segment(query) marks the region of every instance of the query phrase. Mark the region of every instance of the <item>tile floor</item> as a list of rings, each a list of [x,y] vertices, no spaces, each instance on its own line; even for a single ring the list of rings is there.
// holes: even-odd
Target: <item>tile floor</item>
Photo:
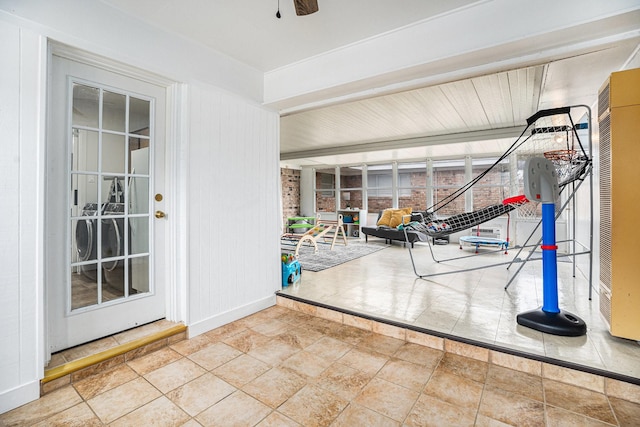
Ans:
[[[584,337],[563,337],[546,334],[516,324],[516,314],[542,306],[542,265],[540,261],[528,262],[505,292],[504,288],[518,263],[508,271],[505,266],[419,279],[414,274],[408,251],[398,242],[384,250],[317,273],[304,271],[300,282],[284,289],[282,293],[331,306],[375,317],[469,339],[475,341],[534,355],[636,378],[640,382],[640,344],[636,341],[612,337],[599,312],[598,295],[594,290],[592,301],[588,299],[588,282],[578,270],[576,278],[572,277],[572,263],[558,262],[559,308],[574,314],[586,321],[588,332]],[[419,274],[451,271],[510,260],[517,254],[512,248],[507,256],[500,252],[453,261],[433,263],[427,246],[417,244],[413,252]],[[473,254],[472,247],[466,247],[461,251],[456,243],[434,247],[437,260]],[[383,245],[383,240],[372,238],[368,244]]]
[[[279,297],[278,305],[197,337],[179,342],[48,394],[37,401],[0,415],[0,426],[96,425],[133,426],[425,426],[473,425],[482,426],[522,425],[539,426],[611,426],[636,425],[640,417],[640,388],[626,383],[569,370],[358,318]]]
[[[73,361],[93,355],[105,351],[110,350],[116,347],[159,332],[165,331],[177,325],[177,323],[164,320],[160,320],[145,325],[94,341],[87,344],[70,348],[53,354],[49,363],[45,369],[51,369]]]

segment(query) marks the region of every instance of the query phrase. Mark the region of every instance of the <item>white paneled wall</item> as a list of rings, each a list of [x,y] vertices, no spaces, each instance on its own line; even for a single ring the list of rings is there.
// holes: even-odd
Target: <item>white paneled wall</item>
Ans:
[[[274,292],[280,288],[279,238],[281,225],[280,212],[278,115],[255,104],[250,103],[217,89],[203,86],[192,86],[190,93],[190,146],[188,187],[189,235],[188,297],[190,335],[196,335],[276,303]]]
[[[42,267],[41,232],[41,214],[38,210],[41,175],[38,171],[41,161],[38,147],[42,122],[38,102],[41,98],[40,63],[43,52],[42,41],[37,35],[13,25],[0,21],[0,55],[3,59],[0,71],[0,203],[2,210],[0,228],[0,413],[33,399],[39,392],[39,378],[42,372],[41,356],[38,352],[39,339],[41,327],[40,284]]]

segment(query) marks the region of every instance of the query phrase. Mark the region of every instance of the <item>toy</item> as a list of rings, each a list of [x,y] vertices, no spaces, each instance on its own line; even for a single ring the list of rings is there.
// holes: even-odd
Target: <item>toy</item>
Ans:
[[[302,269],[299,261],[294,258],[293,255],[288,255],[290,256],[286,257],[287,261],[282,261],[282,286],[285,287],[290,285],[298,281],[301,277]],[[283,254],[282,258],[285,259],[285,254]]]

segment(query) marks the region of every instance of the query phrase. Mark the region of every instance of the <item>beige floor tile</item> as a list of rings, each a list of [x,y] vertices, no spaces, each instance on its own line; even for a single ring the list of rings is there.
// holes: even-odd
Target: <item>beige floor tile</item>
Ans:
[[[547,427],[604,427],[611,426],[611,424],[589,418],[583,415],[574,413],[563,409],[551,406],[547,406],[546,410],[547,416]],[[626,425],[632,425],[631,423]]]
[[[406,418],[405,425],[412,427],[418,427],[465,426],[474,426],[476,411],[471,409],[465,408],[445,402],[430,396],[422,394]]]
[[[221,342],[218,342],[204,348],[188,356],[188,358],[196,363],[208,371],[214,369],[243,354],[242,352],[228,345]]]
[[[127,383],[105,392],[87,401],[90,407],[103,422],[109,423],[134,410],[154,400],[162,394],[148,382],[142,378],[138,378]]]
[[[327,426],[331,424],[349,402],[328,391],[313,385],[307,385],[281,405],[278,409],[281,413],[287,416],[302,425],[310,427],[318,426]]]
[[[298,327],[294,327],[281,334],[277,338],[283,341],[290,345],[299,349],[304,349],[309,346],[313,344],[322,338],[323,338],[323,334],[313,330]]]
[[[279,406],[303,387],[306,383],[305,379],[291,371],[285,370],[278,368],[274,368],[242,387],[242,390],[273,408],[277,408]]]
[[[127,365],[129,366],[140,375],[144,375],[178,360],[183,357],[180,353],[170,348],[164,348],[155,352],[133,360],[127,361]]]
[[[264,335],[258,333],[250,329],[245,329],[229,337],[223,338],[222,342],[242,352],[248,353],[253,349],[270,341],[270,338]]]
[[[281,368],[292,370],[300,376],[308,378],[314,378],[320,375],[325,369],[331,365],[331,361],[315,355],[313,353],[305,351],[301,351],[296,353],[282,363]]]
[[[185,412],[164,396],[162,396],[118,419],[110,425],[114,427],[147,426],[179,426],[188,421],[190,417]]]
[[[255,427],[300,427],[300,424],[281,414],[275,411],[274,411],[265,418],[259,423]]]
[[[602,394],[578,387],[550,380],[543,380],[545,400],[546,404],[566,409],[572,412],[582,414],[588,417],[609,423],[615,423],[615,418],[613,414],[607,397]]]
[[[271,412],[270,408],[252,397],[240,391],[237,391],[208,409],[199,414],[195,419],[204,426],[226,426],[230,427],[241,426],[253,426],[265,418]]]
[[[235,387],[240,388],[269,370],[270,368],[267,364],[252,357],[246,354],[242,354],[242,355],[211,371],[217,376]]]
[[[609,399],[610,402],[616,417],[621,426],[627,426],[640,425],[640,404],[617,398],[611,396]]]
[[[239,320],[212,330],[205,333],[203,335],[210,339],[212,342],[216,342],[224,340],[238,333],[247,329],[244,319]]]
[[[382,368],[389,359],[385,356],[365,349],[352,349],[339,359],[338,359],[340,363],[353,367],[369,374],[374,375]]]
[[[422,390],[432,374],[432,370],[428,369],[424,366],[409,362],[404,360],[392,359],[377,373],[376,377],[410,389],[419,392]]]
[[[145,375],[144,378],[152,384],[162,392],[165,393],[178,387],[202,375],[206,372],[203,368],[194,362],[186,358],[182,358],[177,361],[162,367]]]
[[[370,331],[352,326],[341,324],[343,325],[335,324],[324,332],[327,336],[341,341],[348,344],[353,345],[357,345],[364,339],[372,335]]]
[[[483,390],[483,384],[461,376],[455,375],[443,370],[436,370],[429,380],[423,392],[425,394],[457,406],[474,410],[478,408]]]
[[[236,388],[210,373],[207,373],[167,393],[166,396],[183,410],[191,416],[195,416],[199,413],[236,391]]]
[[[31,402],[13,410],[0,415],[0,425],[5,426],[20,426],[29,425],[40,421],[45,420],[82,402],[82,398],[72,386],[67,386],[52,392],[35,401]]]
[[[62,354],[67,361],[72,361],[89,356],[111,349],[119,345],[119,343],[112,337],[107,337],[81,346],[74,347],[63,351]]]
[[[101,393],[121,385],[138,377],[137,373],[127,365],[123,364],[104,372],[73,384],[74,387],[83,398],[83,399],[87,400]]]
[[[483,383],[486,381],[489,365],[488,363],[450,353],[445,353],[437,369],[449,372],[453,374],[467,378],[471,380]]]
[[[334,363],[321,374],[316,381],[316,385],[333,393],[347,400],[352,400],[364,387],[371,380],[372,375],[340,363]]]
[[[276,338],[272,338],[271,340],[250,350],[247,354],[268,364],[271,366],[276,366],[300,350],[299,349]]]
[[[353,348],[352,345],[331,337],[324,336],[314,343],[306,348],[306,350],[326,359],[333,361],[337,360],[343,356]]]
[[[164,331],[179,324],[165,320],[160,320],[144,325],[113,335],[113,338],[120,344],[127,343],[142,338],[146,337],[152,334]]]
[[[404,343],[393,355],[394,357],[417,364],[423,365],[429,369],[434,369],[444,355],[444,351],[437,350],[413,343]]]
[[[291,329],[292,327],[291,325],[285,322],[275,319],[266,319],[255,325],[250,326],[250,329],[265,336],[274,337]]]
[[[364,348],[389,356],[393,355],[397,350],[405,344],[405,341],[395,338],[385,336],[377,334],[372,334],[362,339],[358,344],[358,347]]]
[[[335,427],[373,426],[377,427],[400,427],[400,423],[367,408],[353,403],[351,403],[338,417],[335,422],[330,426]]]
[[[486,384],[497,387],[509,392],[518,394],[529,399],[540,401],[544,400],[543,396],[542,381],[541,377],[509,369],[494,365],[490,365],[486,382]]]
[[[49,369],[65,364],[67,361],[62,352],[58,353],[51,354],[51,358],[48,364],[45,368],[45,369]]]
[[[53,416],[33,425],[33,427],[57,426],[74,427],[93,427],[102,426],[103,424],[85,402],[83,402]]]
[[[504,423],[481,414],[476,415],[475,427],[509,427],[512,425],[510,424]]]
[[[533,426],[545,426],[544,406],[541,402],[528,399],[518,395],[497,388],[486,386],[482,396],[482,400],[480,404],[479,413],[485,416],[510,425]]]
[[[170,346],[170,348],[174,350],[183,356],[187,356],[200,350],[210,345],[215,341],[209,338],[208,334],[203,334],[187,340],[181,341]]]
[[[419,396],[418,392],[411,390],[378,378],[374,378],[369,383],[354,400],[354,402],[384,415],[397,421],[402,422],[410,411]]]

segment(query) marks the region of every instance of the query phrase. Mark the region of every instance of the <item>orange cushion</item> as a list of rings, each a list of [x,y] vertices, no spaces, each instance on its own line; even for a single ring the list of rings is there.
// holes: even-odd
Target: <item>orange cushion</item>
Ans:
[[[389,226],[392,214],[392,209],[385,209],[382,214],[377,223],[377,226]]]
[[[401,224],[408,224],[410,221],[410,217],[405,218],[403,223],[403,216],[410,215],[412,211],[411,207],[408,208],[398,209],[392,211],[392,216],[389,222],[389,226],[394,228]]]

